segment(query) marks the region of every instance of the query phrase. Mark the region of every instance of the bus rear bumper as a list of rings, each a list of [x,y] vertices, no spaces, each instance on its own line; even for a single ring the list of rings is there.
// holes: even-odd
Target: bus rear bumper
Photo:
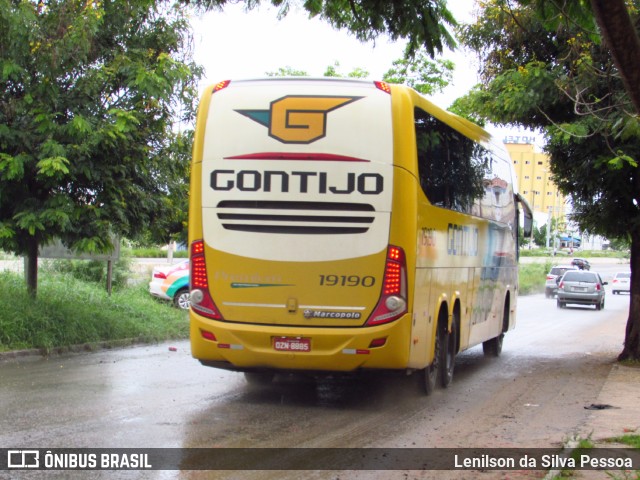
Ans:
[[[192,356],[205,365],[237,371],[269,370],[327,372],[352,372],[363,369],[381,369],[398,370],[407,368],[410,348],[410,314],[390,323],[369,327],[328,328],[285,326],[271,326],[225,322],[206,319],[190,311],[190,332]]]

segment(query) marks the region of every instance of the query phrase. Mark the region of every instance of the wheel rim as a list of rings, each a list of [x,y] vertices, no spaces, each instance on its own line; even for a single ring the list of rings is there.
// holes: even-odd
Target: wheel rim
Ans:
[[[185,310],[190,308],[190,294],[187,292],[186,292],[179,294],[179,295],[177,299],[177,306],[181,309],[185,309]]]

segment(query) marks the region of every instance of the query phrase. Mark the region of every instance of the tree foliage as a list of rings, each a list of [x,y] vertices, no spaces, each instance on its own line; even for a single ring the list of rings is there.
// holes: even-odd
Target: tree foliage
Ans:
[[[620,357],[640,357],[640,175],[636,164],[640,155],[640,126],[628,91],[607,45],[602,41],[589,5],[579,1],[547,2],[540,0],[487,0],[476,22],[462,30],[462,42],[476,51],[480,59],[483,84],[466,98],[464,105],[488,120],[498,124],[514,124],[544,131],[553,179],[563,193],[571,198],[573,209],[572,219],[584,230],[613,238],[630,236],[632,248],[632,298],[625,347]],[[630,10],[635,16],[638,4],[633,0]]]
[[[440,59],[431,61],[424,50],[418,50],[412,57],[407,54],[401,58],[394,61],[392,67],[383,74],[382,80],[392,83],[407,85],[426,95],[431,95],[443,91],[451,81],[455,66],[452,61]],[[346,74],[340,71],[340,65],[337,61],[325,69],[323,76],[325,77],[365,79],[369,77],[369,72],[362,68],[358,67]],[[287,66],[280,67],[275,71],[267,72],[266,75],[272,77],[297,76],[309,76],[308,72]]]
[[[450,60],[443,59],[431,60],[427,52],[422,49],[418,49],[412,56],[408,54],[402,58],[393,62],[393,66],[384,75],[383,79],[388,82],[393,83],[405,84],[426,95],[432,95],[436,93],[441,92],[448,86],[452,79],[453,71],[455,67],[454,63]]]
[[[0,0],[0,248],[29,257],[28,279],[30,288],[35,295],[37,272],[37,247],[58,236],[67,246],[86,252],[109,251],[111,234],[134,237],[151,226],[165,226],[180,206],[167,200],[178,178],[184,175],[190,147],[185,135],[174,129],[174,121],[186,122],[193,118],[197,81],[202,72],[191,60],[189,25],[185,11],[167,2],[148,0],[111,0],[82,2],[75,0]]]

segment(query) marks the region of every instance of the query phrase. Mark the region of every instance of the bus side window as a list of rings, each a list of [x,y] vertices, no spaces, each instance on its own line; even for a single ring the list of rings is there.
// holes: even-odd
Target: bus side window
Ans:
[[[473,207],[485,195],[485,176],[490,167],[490,153],[484,148],[417,107],[414,111],[414,120],[418,160],[418,167],[421,186],[429,201],[434,205],[471,214]]]

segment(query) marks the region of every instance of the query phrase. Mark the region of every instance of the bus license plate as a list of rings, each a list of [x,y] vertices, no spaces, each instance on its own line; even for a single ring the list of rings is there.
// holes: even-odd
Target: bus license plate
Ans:
[[[278,351],[305,352],[311,352],[311,345],[310,338],[302,337],[274,337],[273,342],[274,349]]]

